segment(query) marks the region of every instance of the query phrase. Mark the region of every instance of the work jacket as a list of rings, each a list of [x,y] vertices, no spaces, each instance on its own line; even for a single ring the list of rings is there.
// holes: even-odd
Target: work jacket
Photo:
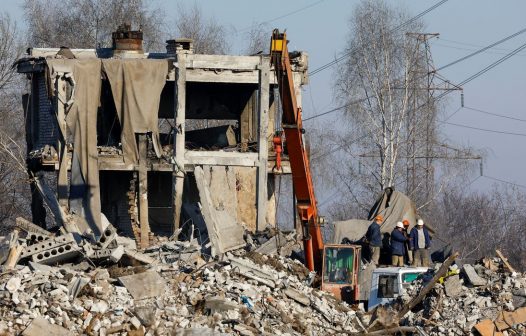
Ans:
[[[414,250],[418,249],[418,231],[417,227],[413,227],[410,233],[410,250]],[[425,247],[426,249],[430,247],[431,243],[429,233],[426,227],[423,227],[425,242]]]
[[[382,235],[380,229],[380,225],[375,222],[374,222],[369,225],[366,235],[366,238],[370,246],[381,247],[382,245]]]
[[[403,233],[396,228],[392,231],[391,236],[391,251],[392,255],[396,255],[401,256],[405,255],[405,243],[407,239]]]

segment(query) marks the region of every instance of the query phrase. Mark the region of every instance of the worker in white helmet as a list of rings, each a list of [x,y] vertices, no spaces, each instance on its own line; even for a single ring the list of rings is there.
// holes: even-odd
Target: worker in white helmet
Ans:
[[[413,252],[413,262],[412,266],[418,267],[422,266],[429,267],[430,261],[429,254],[429,250],[431,242],[428,230],[424,225],[424,221],[422,219],[418,219],[417,224],[410,232],[410,248]]]

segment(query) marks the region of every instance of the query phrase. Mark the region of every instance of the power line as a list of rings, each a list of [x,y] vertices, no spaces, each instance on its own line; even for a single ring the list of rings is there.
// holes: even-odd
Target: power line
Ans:
[[[504,56],[500,58],[496,61],[490,64],[481,70],[458,84],[459,88],[460,87],[466,84],[479,77],[488,71],[492,69],[526,48],[526,43],[520,46]],[[446,91],[441,94],[435,98],[435,100],[439,100],[440,99],[451,92],[452,91]]]
[[[458,86],[462,86],[466,84],[480,76],[495,67],[526,48],[526,43],[524,44],[514,50],[498,60],[489,65],[485,68],[473,75],[467,79],[458,84]]]
[[[497,178],[485,175],[482,175],[482,177],[484,177],[488,179],[503,183],[512,185],[517,187],[526,188],[526,186],[524,185],[519,184],[511,182]]]
[[[310,4],[300,8],[287,13],[269,20],[264,21],[258,24],[254,24],[248,27],[239,30],[234,34],[238,34],[242,32],[247,31],[259,25],[263,24],[267,24],[281,19],[295,14],[315,6],[321,3],[327,1],[325,0],[320,0],[318,1]]]
[[[439,37],[439,40],[451,43],[467,46],[479,48],[482,48],[486,46],[479,44],[474,44],[466,42],[457,41],[443,38],[444,37]],[[508,52],[512,50],[508,48],[491,48],[491,49],[499,51],[506,51]],[[473,49],[469,50],[472,51],[473,51]],[[465,49],[463,50],[467,50],[469,49]],[[447,45],[442,45],[445,46]]]
[[[447,2],[449,0],[442,0],[437,3],[405,22],[394,28],[390,32],[392,33],[412,23],[438,7]],[[334,60],[323,65],[317,68],[310,72],[309,71],[309,76],[312,76],[331,67],[352,54],[355,48],[351,48],[350,50]]]
[[[443,66],[437,69],[436,68],[436,72],[440,71],[446,68],[456,64],[476,55],[494,47],[495,46],[500,44],[525,32],[526,32],[526,28],[523,29],[500,40],[493,43],[485,47],[467,55],[450,63]]]
[[[324,112],[319,114],[317,114],[308,118],[303,119],[303,122],[320,117],[321,116],[340,110],[344,108],[352,105],[358,103],[362,102],[368,99],[369,98],[363,98],[356,100],[343,105]]]
[[[477,78],[518,53],[526,48],[526,43],[508,53],[504,56],[500,58],[496,61],[490,64],[475,74],[469,77],[457,85],[460,87],[468,83]],[[332,113],[346,107],[359,102],[366,101],[368,98],[365,97],[327,111],[313,116],[303,120],[306,121],[311,120],[327,114]],[[437,71],[453,65],[470,57],[483,50],[488,48],[490,46],[483,48],[476,52],[461,58],[444,66],[443,66],[436,70]],[[452,91],[445,91],[434,99],[439,100]],[[522,33],[526,30],[524,29],[501,40],[502,41],[508,39],[512,36]],[[448,120],[452,115],[445,119]],[[494,45],[498,42],[491,44]],[[418,107],[419,108],[425,105],[423,105]],[[459,111],[457,110],[455,113]]]
[[[433,43],[433,46],[439,46],[452,49],[468,51],[475,51],[479,49],[467,48],[457,47],[444,44],[440,43]],[[505,53],[506,52],[500,51],[492,51],[495,50],[501,50],[508,51],[511,49],[502,49],[498,48],[500,49],[495,49],[483,51],[486,53],[500,55],[504,55]],[[526,57],[526,54],[520,54],[518,56]]]
[[[464,108],[469,110],[485,114],[490,115],[497,117],[513,120],[522,122],[526,122],[526,119],[517,118],[491,112],[465,106],[464,107]]]
[[[526,133],[516,133],[512,132],[495,130],[476,127],[471,126],[462,124],[453,123],[445,121],[438,121],[442,123],[455,126],[470,129],[481,131],[483,131],[493,133],[511,135],[518,136],[522,136],[526,137]]]

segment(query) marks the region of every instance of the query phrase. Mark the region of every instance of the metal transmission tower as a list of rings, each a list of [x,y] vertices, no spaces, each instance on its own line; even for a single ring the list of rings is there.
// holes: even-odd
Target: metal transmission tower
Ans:
[[[415,63],[411,73],[413,80],[410,88],[411,92],[411,102],[413,107],[409,112],[407,120],[407,146],[406,193],[418,203],[428,199],[434,194],[435,180],[435,168],[432,160],[444,158],[435,149],[437,142],[436,132],[437,124],[437,111],[435,95],[436,91],[445,91],[462,90],[462,88],[452,83],[440,75],[437,71],[433,61],[429,40],[439,37],[439,33],[406,33],[407,39],[415,39]]]

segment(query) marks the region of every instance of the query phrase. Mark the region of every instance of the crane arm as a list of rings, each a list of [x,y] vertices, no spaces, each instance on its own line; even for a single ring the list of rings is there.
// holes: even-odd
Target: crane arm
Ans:
[[[308,156],[303,139],[302,112],[297,103],[295,90],[287,43],[286,34],[275,29],[272,34],[271,45],[271,62],[275,69],[283,111],[282,118],[282,126],[284,130],[286,144],[288,151],[297,206],[298,214],[302,222],[305,258],[307,266],[311,271],[315,270],[321,272],[323,245],[317,206]]]

